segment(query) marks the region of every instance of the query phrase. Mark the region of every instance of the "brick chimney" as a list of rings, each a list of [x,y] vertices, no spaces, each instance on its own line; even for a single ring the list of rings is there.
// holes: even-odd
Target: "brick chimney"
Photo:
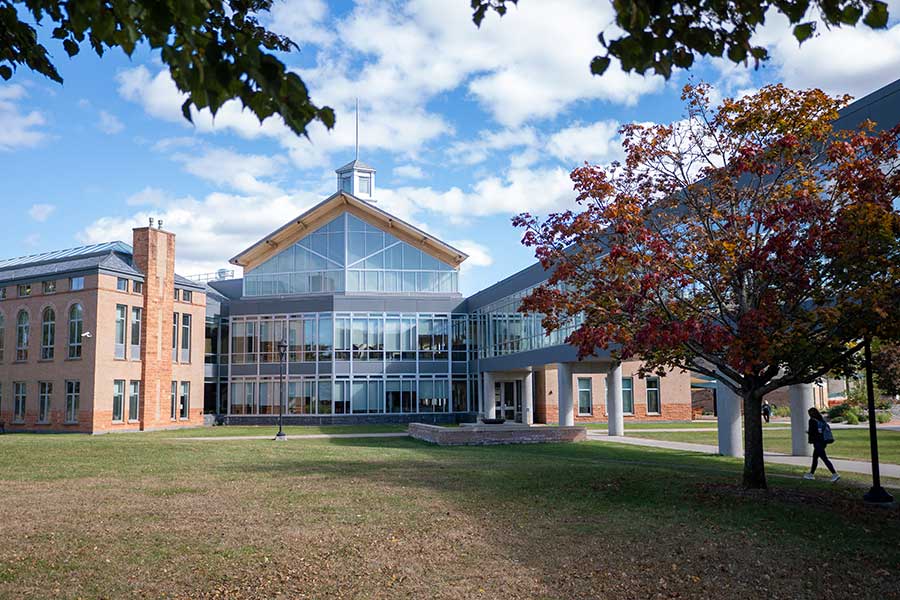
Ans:
[[[142,364],[140,417],[142,430],[170,425],[170,408],[172,369],[172,323],[174,308],[174,283],[175,235],[158,228],[144,227],[133,229],[133,257],[135,267],[143,273],[145,278],[144,287],[143,312],[141,327],[141,357]]]

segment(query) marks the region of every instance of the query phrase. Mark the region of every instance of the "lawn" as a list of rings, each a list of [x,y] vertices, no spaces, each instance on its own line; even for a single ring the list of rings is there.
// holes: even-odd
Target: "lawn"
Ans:
[[[270,436],[274,437],[278,430],[278,426],[254,426],[231,425],[227,426],[185,428],[154,432],[154,436],[160,438],[217,437],[258,436]],[[381,425],[345,425],[323,426],[285,426],[284,430],[287,435],[346,434],[363,433],[385,433],[406,432],[407,426],[403,424],[385,424]],[[118,435],[129,435],[127,434],[114,434]],[[141,436],[146,434],[135,434]]]
[[[438,448],[406,438],[271,441],[251,440],[192,441],[161,433],[99,436],[0,435],[0,540],[0,597],[33,598],[503,598],[900,598],[900,513],[862,507],[854,480],[834,486],[779,476],[792,470],[770,466],[772,488],[768,493],[746,493],[738,487],[740,460],[592,442],[562,445]]]
[[[626,432],[633,429],[681,429],[716,428],[717,422],[714,420],[696,421],[645,422],[635,423],[626,421],[624,425]],[[590,429],[608,430],[608,423],[576,423],[576,425],[588,427],[586,428]],[[772,422],[763,426],[765,427],[790,427],[790,422]]]
[[[869,434],[867,429],[834,429],[835,443],[828,446],[829,457],[868,461],[870,457]],[[694,431],[692,432],[640,432],[629,434],[634,437],[717,445],[717,432]],[[892,430],[878,430],[879,456],[881,461],[900,464],[900,432]],[[791,454],[791,431],[787,429],[773,429],[764,432],[764,446],[766,450]]]

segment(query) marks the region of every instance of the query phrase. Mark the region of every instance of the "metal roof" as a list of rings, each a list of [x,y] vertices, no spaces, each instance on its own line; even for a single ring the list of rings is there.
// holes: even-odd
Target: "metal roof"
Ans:
[[[85,246],[8,259],[0,259],[0,270],[16,268],[89,256],[117,252],[131,255],[133,251],[131,246],[120,241],[115,241]]]
[[[374,168],[364,163],[358,159],[356,159],[339,168],[334,172],[341,173],[355,169],[359,170],[375,172]]]

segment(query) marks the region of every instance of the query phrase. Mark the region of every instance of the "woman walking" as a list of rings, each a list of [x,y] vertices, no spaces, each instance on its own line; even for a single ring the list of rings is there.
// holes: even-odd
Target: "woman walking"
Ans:
[[[826,445],[834,441],[830,428],[819,411],[815,407],[808,409],[808,414],[810,418],[808,424],[808,442],[813,445],[813,451],[811,468],[809,473],[803,475],[804,479],[811,480],[815,479],[814,475],[820,458],[825,465],[832,474],[831,481],[835,482],[839,480],[840,476],[836,471],[826,453]]]

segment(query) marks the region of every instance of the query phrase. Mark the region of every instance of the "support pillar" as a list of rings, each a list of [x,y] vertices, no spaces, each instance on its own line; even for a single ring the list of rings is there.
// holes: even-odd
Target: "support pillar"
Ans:
[[[812,447],[807,442],[806,430],[808,423],[808,410],[814,406],[814,392],[812,384],[799,384],[789,386],[788,391],[791,415],[792,456],[812,456]]]
[[[611,436],[620,436],[624,435],[624,427],[622,385],[622,367],[620,362],[616,362],[615,364],[611,365],[606,377],[607,404],[608,424],[608,434]]]
[[[718,419],[717,423],[718,431],[718,440],[719,454],[724,456],[743,457],[743,446],[741,422],[741,397],[721,382],[716,382],[716,398]]]
[[[483,418],[493,419],[496,415],[495,393],[494,384],[494,377],[492,373],[484,372],[483,375],[482,412]]]
[[[559,424],[561,426],[574,426],[574,406],[571,365],[567,363],[559,363],[557,367],[558,380],[557,393]]]
[[[528,425],[532,425],[534,421],[533,412],[533,385],[534,375],[532,370],[529,370],[523,379],[522,385],[523,399],[522,404],[523,410],[522,423]]]

